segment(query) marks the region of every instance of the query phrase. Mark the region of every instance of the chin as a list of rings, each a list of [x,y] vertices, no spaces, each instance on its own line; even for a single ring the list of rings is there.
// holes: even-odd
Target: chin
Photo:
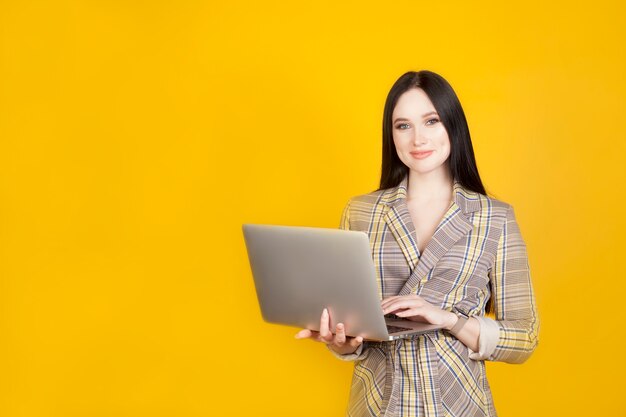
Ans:
[[[426,174],[436,170],[441,167],[439,166],[441,165],[430,164],[428,165],[410,166],[410,169],[415,172],[419,174]]]

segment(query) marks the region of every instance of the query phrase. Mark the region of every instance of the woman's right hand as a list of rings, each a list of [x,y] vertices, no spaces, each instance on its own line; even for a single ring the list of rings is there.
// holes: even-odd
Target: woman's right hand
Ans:
[[[355,352],[362,343],[364,339],[360,336],[354,337],[348,337],[345,335],[345,331],[343,323],[337,323],[335,335],[330,331],[328,310],[325,308],[322,313],[320,321],[320,332],[307,329],[303,329],[294,336],[298,339],[308,338],[328,344],[331,349],[339,354],[350,354]]]

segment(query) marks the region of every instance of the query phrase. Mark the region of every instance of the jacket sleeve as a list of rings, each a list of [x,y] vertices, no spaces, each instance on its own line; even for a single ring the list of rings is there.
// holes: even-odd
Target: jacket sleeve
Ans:
[[[498,335],[497,344],[489,356],[489,360],[511,363],[523,363],[529,358],[537,346],[539,329],[540,325],[529,267],[526,246],[521,235],[514,213],[513,207],[509,206],[498,244],[494,263],[489,273],[495,316],[495,321],[498,326]]]
[[[363,341],[363,342],[357,349],[354,353],[348,354],[340,354],[331,349],[329,345],[326,345],[329,351],[336,357],[342,360],[347,361],[353,361],[360,360],[364,359],[367,355],[367,341]],[[350,230],[350,208],[351,200],[349,200],[343,210],[339,226],[340,229],[346,230]]]

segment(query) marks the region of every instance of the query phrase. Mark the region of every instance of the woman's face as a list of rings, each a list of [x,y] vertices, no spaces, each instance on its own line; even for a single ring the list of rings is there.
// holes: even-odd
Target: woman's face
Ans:
[[[450,154],[450,142],[447,132],[432,103],[424,91],[418,88],[412,88],[400,96],[392,115],[392,126],[393,138],[397,153],[401,161],[412,170],[420,174],[425,174],[440,170],[447,170],[447,161]]]

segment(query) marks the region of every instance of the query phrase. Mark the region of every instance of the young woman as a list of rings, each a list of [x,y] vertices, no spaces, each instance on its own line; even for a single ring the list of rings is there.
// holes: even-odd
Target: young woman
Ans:
[[[383,311],[413,320],[443,325],[443,329],[404,339],[381,342],[364,341],[361,337],[346,337],[342,323],[330,330],[327,309],[322,312],[319,332],[303,329],[295,336],[324,342],[339,359],[355,361],[347,416],[497,416],[485,369],[485,360],[522,364],[538,345],[539,322],[529,270],[526,249],[511,205],[487,196],[478,172],[465,115],[456,94],[446,80],[429,70],[404,73],[393,86],[386,100],[383,121],[383,156],[380,188],[373,192],[351,198],[343,211],[340,228],[367,232],[378,277]]]

